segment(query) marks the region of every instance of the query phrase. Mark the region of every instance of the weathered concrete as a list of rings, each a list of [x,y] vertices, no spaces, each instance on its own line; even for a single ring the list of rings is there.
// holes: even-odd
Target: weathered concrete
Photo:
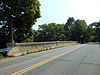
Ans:
[[[28,53],[28,52],[32,52],[42,50],[54,48],[58,46],[64,46],[72,44],[76,44],[78,42],[72,41],[57,41],[53,42],[39,42],[25,43],[16,43],[14,48],[12,48],[12,49],[9,53],[8,51],[8,55],[17,56]],[[8,44],[8,48],[9,47],[12,45]]]

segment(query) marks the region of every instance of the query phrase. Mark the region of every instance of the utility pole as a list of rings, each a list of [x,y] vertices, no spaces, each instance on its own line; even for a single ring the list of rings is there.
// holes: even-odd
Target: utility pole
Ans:
[[[11,40],[10,38],[11,43],[13,43],[13,20],[11,20],[11,28],[10,32],[11,32],[10,36]]]
[[[13,19],[11,19],[11,23],[10,27],[11,25],[10,30],[10,39],[11,47],[14,47],[15,45],[14,38],[13,33],[14,35],[13,24]]]

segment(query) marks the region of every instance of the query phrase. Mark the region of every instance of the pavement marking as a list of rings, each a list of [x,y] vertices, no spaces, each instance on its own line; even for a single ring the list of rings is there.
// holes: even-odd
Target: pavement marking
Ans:
[[[70,50],[60,54],[56,56],[54,56],[45,60],[40,62],[28,67],[21,70],[17,72],[10,74],[13,75],[20,75],[31,70],[43,65],[49,62],[62,56],[76,50],[81,47],[84,47],[82,46],[72,49],[70,49]]]

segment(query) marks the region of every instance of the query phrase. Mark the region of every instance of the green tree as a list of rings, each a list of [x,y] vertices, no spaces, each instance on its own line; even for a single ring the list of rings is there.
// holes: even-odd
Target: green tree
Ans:
[[[66,40],[68,40],[72,41],[70,40],[74,41],[83,42],[81,43],[86,42],[88,41],[90,36],[88,32],[88,30],[89,28],[84,20],[77,20],[75,21],[73,17],[69,17],[69,20],[68,18],[67,22],[64,27],[65,30]]]
[[[73,17],[69,17],[69,20],[68,18],[67,22],[64,27],[66,38],[66,40],[71,40],[72,33],[71,30],[72,32],[72,27],[74,23],[74,18]]]
[[[30,31],[32,32],[28,38],[21,42],[24,42],[22,43],[34,42],[34,37],[36,33],[36,31],[34,30]]]
[[[47,24],[39,25],[39,30],[38,30],[36,35],[35,36],[35,41],[56,41],[65,40],[64,29],[64,24],[60,24],[50,23],[51,24]]]
[[[95,41],[100,42],[100,22],[93,22],[95,23],[91,23],[90,25],[92,29],[92,34],[93,40],[91,41]]]
[[[15,41],[17,42],[21,42],[28,38],[32,32],[31,32],[32,30],[31,29],[33,25],[36,21],[36,19],[40,17],[40,4],[38,0],[0,0],[0,40],[3,40],[3,43],[5,39],[6,41],[6,43],[11,41],[10,40],[11,31],[10,31],[12,26],[13,26],[14,38]]]
[[[90,24],[87,29],[87,42],[89,42],[93,40],[94,38],[93,34],[94,32],[91,27]]]
[[[83,43],[87,41],[88,39],[88,31],[87,33],[88,27],[85,21],[83,20],[76,20],[73,27],[72,33],[74,37],[73,38],[73,39],[79,41],[77,42],[82,42]]]

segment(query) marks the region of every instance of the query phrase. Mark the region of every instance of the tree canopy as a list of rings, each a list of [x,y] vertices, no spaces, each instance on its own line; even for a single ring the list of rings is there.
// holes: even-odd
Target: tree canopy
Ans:
[[[92,35],[92,41],[95,41],[100,42],[100,22],[95,22],[90,24],[92,32],[91,37]]]
[[[63,24],[49,23],[51,24],[47,24],[39,25],[39,29],[36,34],[35,37],[35,41],[57,41],[64,40],[65,39],[64,30],[64,24]]]
[[[72,34],[72,30],[74,22],[74,18],[73,17],[69,17],[69,18],[66,23],[64,27],[66,38],[66,40],[71,40],[71,38],[70,37],[72,36],[71,32]]]
[[[86,20],[79,20],[79,19],[75,21],[73,17],[70,17],[67,21],[64,27],[65,30],[66,40],[72,41],[70,40],[74,41],[83,42],[87,41],[89,36],[88,35],[88,30],[87,32],[88,28],[88,27],[85,21]]]
[[[40,4],[38,0],[0,0],[0,41],[1,41],[5,42],[3,41],[7,42],[5,43],[10,42],[11,28],[13,25],[14,38],[15,42],[21,42],[29,37],[32,33],[32,28],[33,24],[35,24],[37,18],[41,17],[40,12]]]
[[[42,41],[62,41],[60,40],[65,41],[63,40],[70,41],[76,41],[82,43],[83,43],[91,41],[100,41],[100,33],[99,35],[100,31],[100,22],[96,22],[89,25],[86,25],[88,24],[84,21],[86,20],[78,20],[80,19],[75,20],[73,17],[69,17],[66,23],[65,24],[61,24],[51,23],[47,24],[39,25],[39,31],[38,29],[35,33],[35,38],[34,36],[35,41],[39,42]]]
[[[72,32],[74,37],[73,38],[73,39],[79,41],[77,42],[82,42],[83,43],[87,41],[88,39],[88,35],[87,37],[88,34],[87,29],[88,31],[88,27],[85,21],[83,20],[76,20],[74,24]]]

